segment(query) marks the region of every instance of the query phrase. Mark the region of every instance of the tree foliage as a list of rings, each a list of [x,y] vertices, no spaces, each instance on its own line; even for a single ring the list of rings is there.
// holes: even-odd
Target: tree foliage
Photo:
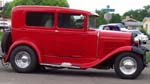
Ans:
[[[104,15],[105,13],[99,10],[96,10],[96,12],[99,16],[96,21],[96,25],[98,28],[99,25],[106,24],[108,22],[104,19]]]
[[[144,6],[143,9],[131,10],[130,10],[126,12],[125,12],[123,16],[129,16],[137,20],[141,21],[145,18],[143,17],[150,17],[150,5],[146,5],[148,6]]]
[[[140,28],[140,31],[146,35],[148,35],[146,29],[142,28]]]
[[[96,23],[98,28],[99,25],[106,24],[108,23],[108,20],[107,22],[104,18],[104,14],[107,13],[99,10],[96,10],[96,13],[99,14],[100,17],[97,18],[97,22]],[[114,14],[113,12],[112,17],[112,18],[109,22],[110,23],[121,23],[121,16],[118,14]]]
[[[114,14],[113,12],[112,16],[112,20],[111,18],[110,23],[121,23],[121,16],[118,14]]]
[[[54,6],[68,7],[69,7],[69,5],[67,1],[68,0],[14,0],[11,2],[6,4],[4,8],[4,13],[5,17],[11,17],[11,11],[14,6],[23,5],[41,5]]]

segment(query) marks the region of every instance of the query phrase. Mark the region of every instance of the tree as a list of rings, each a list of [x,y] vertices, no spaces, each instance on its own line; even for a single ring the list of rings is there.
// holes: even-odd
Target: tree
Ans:
[[[145,9],[142,9],[130,10],[126,12],[125,12],[123,16],[126,17],[124,16],[129,16],[137,20],[142,21],[144,17],[150,17],[150,5],[145,6],[143,8]]]
[[[99,14],[99,18],[98,16],[96,23],[98,28],[99,24],[100,25],[109,23],[104,19],[104,15],[106,12],[98,10],[96,10],[96,13]],[[112,19],[108,22],[113,23],[121,23],[121,16],[118,14],[113,13],[112,15]]]
[[[99,25],[106,24],[107,22],[104,18],[104,14],[106,13],[99,10],[96,10],[96,12],[99,16],[96,20],[96,24],[97,28]]]
[[[140,31],[146,35],[147,35],[147,31],[143,28],[140,28]]]
[[[14,6],[23,5],[41,5],[54,6],[68,7],[69,7],[69,5],[67,1],[68,0],[14,0],[8,4],[5,5],[4,16],[10,18],[11,16],[11,11]]]
[[[10,3],[6,3],[4,6],[4,8],[2,12],[3,16],[2,14],[2,17],[8,17],[9,15],[9,13],[7,12],[11,11],[10,6],[9,7]]]
[[[113,12],[112,16],[112,20],[111,18],[110,23],[120,23],[121,21],[121,16],[118,14],[114,14]]]

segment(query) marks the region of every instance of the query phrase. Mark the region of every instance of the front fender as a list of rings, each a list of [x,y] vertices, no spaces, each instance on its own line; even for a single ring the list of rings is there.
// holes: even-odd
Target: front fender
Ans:
[[[32,42],[31,41],[23,40],[18,40],[20,41],[15,41],[10,47],[7,54],[4,56],[4,62],[7,62],[9,58],[11,53],[16,46],[21,45],[25,45],[29,46],[33,48],[33,51],[34,49],[36,54],[37,54],[39,61],[40,64],[42,61],[41,57],[40,54],[41,56],[39,48]]]
[[[148,49],[147,48],[143,46],[139,46],[139,47],[134,46],[133,48],[132,46],[132,50],[133,52],[138,54],[142,56],[144,64],[146,65],[149,61],[150,63],[150,54],[148,53],[150,53]]]
[[[133,46],[132,49],[132,51],[139,54],[144,55],[146,51],[149,51],[149,49],[147,49],[147,48],[143,46],[138,46],[140,47]]]
[[[120,53],[125,52],[132,52],[132,46],[123,46],[125,47],[121,47],[116,49],[110,53],[105,56],[102,57],[104,58],[99,58],[96,60],[90,63],[83,64],[81,67],[82,68],[88,68],[93,67],[97,65],[110,58]]]

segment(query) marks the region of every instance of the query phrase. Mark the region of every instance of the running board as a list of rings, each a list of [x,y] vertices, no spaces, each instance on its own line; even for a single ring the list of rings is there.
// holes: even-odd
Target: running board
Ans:
[[[72,64],[70,63],[63,63],[59,65],[57,64],[53,64],[41,63],[40,65],[53,67],[62,68],[67,68],[80,69],[80,67],[76,66],[72,66]]]

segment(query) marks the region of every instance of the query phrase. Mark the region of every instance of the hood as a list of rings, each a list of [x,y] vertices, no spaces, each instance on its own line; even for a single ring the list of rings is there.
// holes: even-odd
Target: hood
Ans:
[[[109,44],[114,44],[114,46],[130,46],[132,42],[132,34],[128,32],[124,32],[114,31],[107,31],[104,30],[100,31],[100,41],[102,44],[106,44],[104,43]]]
[[[100,46],[101,50],[104,54],[105,55],[106,55],[119,48],[127,46],[131,46],[132,44],[132,37],[131,36],[132,34],[128,32],[124,32],[114,31],[106,31],[102,30],[101,32],[100,30],[100,34],[99,39],[100,37],[99,42],[100,42],[99,45],[100,43],[99,48]]]
[[[105,38],[109,38],[114,39],[112,38],[123,39],[127,39],[131,38],[131,33],[127,32],[113,31],[103,30],[101,31],[100,32],[100,37]]]
[[[142,34],[138,34],[139,37],[148,37],[146,35]]]
[[[147,36],[143,34],[139,34],[134,38],[141,40],[141,41],[144,40],[148,40],[148,36]]]

